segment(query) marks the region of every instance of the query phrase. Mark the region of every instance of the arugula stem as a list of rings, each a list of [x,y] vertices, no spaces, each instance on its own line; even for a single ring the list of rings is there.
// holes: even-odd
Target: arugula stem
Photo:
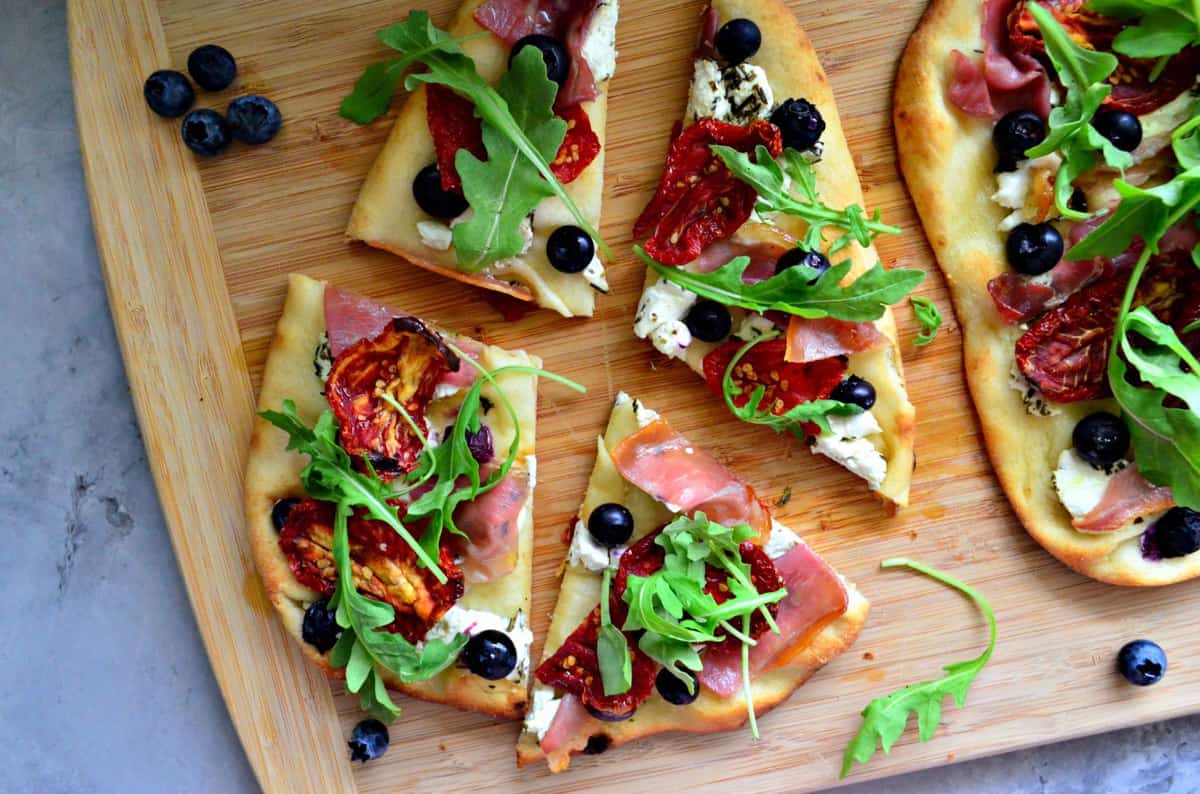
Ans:
[[[989,660],[994,650],[997,636],[997,627],[995,615],[991,606],[980,592],[973,587],[943,572],[916,561],[906,558],[891,558],[883,560],[880,564],[881,568],[907,567],[960,591],[967,595],[985,615],[989,624],[989,647],[975,660],[981,668]]]
[[[349,479],[346,487],[356,490],[360,495],[360,499],[368,502],[375,501],[381,506],[380,510],[372,511],[372,515],[383,520],[410,546],[422,564],[432,572],[439,583],[445,584],[447,577],[438,564],[422,547],[403,525],[395,511],[391,506],[379,501],[371,494],[363,489],[355,479]]]
[[[741,650],[741,661],[744,693],[752,736],[756,740],[760,739],[757,723],[750,675],[749,652],[749,644],[743,643]],[[750,616],[748,614],[743,617],[743,627],[746,633],[749,633]]]
[[[429,439],[425,434],[418,426],[415,420],[403,405],[390,395],[385,392],[380,394],[381,399],[400,414],[418,438],[424,448],[429,446]]]

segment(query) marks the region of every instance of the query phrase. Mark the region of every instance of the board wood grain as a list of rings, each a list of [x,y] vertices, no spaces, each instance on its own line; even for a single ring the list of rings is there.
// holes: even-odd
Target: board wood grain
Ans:
[[[619,256],[609,271],[613,289],[591,321],[564,320],[546,311],[504,324],[477,292],[427,274],[390,255],[345,242],[342,232],[359,184],[388,132],[390,117],[362,129],[337,117],[337,104],[366,64],[384,55],[372,32],[422,6],[444,24],[455,3],[360,0],[318,4],[303,0],[72,0],[70,34],[81,140],[106,282],[146,443],[180,565],[218,679],[259,781],[269,791],[424,791],[499,786],[533,790],[627,788],[740,786],[764,791],[834,786],[843,749],[869,699],[939,674],[942,664],[974,656],[986,641],[986,624],[966,601],[922,578],[876,567],[885,556],[913,556],[971,581],[992,599],[1000,621],[999,647],[961,711],[949,705],[935,741],[920,746],[911,729],[888,756],[851,775],[856,781],[1200,711],[1199,639],[1188,629],[1196,584],[1149,592],[1113,589],[1073,574],[1040,550],[1020,529],[990,472],[962,378],[960,341],[943,286],[897,173],[888,106],[895,63],[922,10],[921,2],[791,3],[824,58],[870,206],[907,231],[877,244],[886,263],[923,267],[931,273],[921,291],[946,310],[948,322],[934,346],[909,350],[906,366],[920,425],[912,506],[891,518],[848,473],[769,431],[738,426],[684,367],[669,365],[629,333],[643,274],[630,252],[629,227],[655,186],[672,124],[684,104],[700,0],[625,0],[619,32],[620,66],[612,84],[604,234]],[[553,604],[562,531],[576,510],[612,395],[622,388],[640,397],[779,503],[778,513],[873,599],[873,615],[860,641],[760,723],[763,735],[666,736],[576,762],[566,778],[514,767],[516,725],[409,700],[383,760],[351,769],[343,741],[359,715],[355,703],[304,666],[267,609],[246,549],[238,496],[255,389],[290,270],[326,279],[498,344],[531,349],[552,369],[589,386],[582,398],[545,386],[541,396],[533,625],[540,638]],[[198,104],[221,108],[237,93],[264,93],[278,102],[286,122],[278,139],[261,148],[234,147],[222,158],[198,162],[178,142],[178,124],[154,118],[141,101],[141,80],[156,68],[182,68],[193,46],[218,42],[236,54],[242,74],[232,90],[198,96]],[[1125,686],[1112,670],[1116,649],[1134,636],[1152,636],[1172,655],[1166,682],[1147,691]],[[898,314],[905,339],[916,333],[909,311]]]

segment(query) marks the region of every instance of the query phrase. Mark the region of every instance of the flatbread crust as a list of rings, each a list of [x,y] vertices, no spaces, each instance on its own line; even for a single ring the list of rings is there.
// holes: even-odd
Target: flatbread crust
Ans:
[[[834,94],[811,41],[784,0],[711,0],[723,23],[734,18],[752,19],[763,32],[762,46],[750,62],[764,69],[777,101],[791,97],[805,97],[819,108],[826,123],[823,158],[813,167],[822,198],[832,206],[866,205],[856,169],[837,110]],[[850,372],[870,381],[876,387],[877,401],[872,411],[882,428],[880,451],[887,461],[887,476],[876,493],[892,510],[907,505],[915,462],[913,450],[916,432],[915,410],[907,395],[895,318],[889,307],[875,326],[890,339],[890,347],[850,355]],[[881,260],[873,245],[864,248],[854,242],[838,255],[848,254],[853,264],[851,273],[856,277]],[[778,214],[773,222],[796,239],[802,237],[808,225],[800,218]],[[656,282],[658,276],[648,269],[646,287]]]
[[[612,747],[663,732],[713,733],[735,729],[747,721],[746,703],[740,694],[725,699],[702,687],[697,700],[685,707],[670,705],[655,691],[630,719],[618,723],[588,719],[573,745],[578,749],[570,753],[556,754],[549,759],[551,772],[560,772],[570,764],[570,756],[586,748],[591,737],[604,737]],[[593,508],[608,501],[625,504],[635,516],[634,541],[670,520],[672,513],[644,492],[624,480],[610,458],[609,451],[639,428],[634,401],[622,393],[617,399],[604,436],[598,439],[597,458],[579,514],[588,516]],[[758,674],[751,680],[756,713],[760,716],[788,698],[796,688],[855,641],[867,617],[870,602],[848,581],[849,604],[846,613],[822,629],[789,666]],[[562,584],[543,650],[543,661],[551,656],[599,602],[601,576],[564,562]],[[524,730],[517,743],[517,762],[521,767],[546,758],[535,734]]]
[[[1141,555],[1138,540],[1144,525],[1104,536],[1076,532],[1051,480],[1061,451],[1070,447],[1073,427],[1082,417],[1099,409],[1118,412],[1112,400],[1062,405],[1059,415],[1031,416],[1011,383],[1015,344],[1021,328],[1005,324],[987,291],[987,282],[1005,270],[1004,236],[996,226],[1008,212],[989,199],[995,189],[990,124],[962,113],[947,101],[952,49],[970,53],[982,50],[981,26],[982,0],[933,0],[908,44],[900,64],[894,102],[894,120],[901,167],[931,245],[950,288],[953,305],[963,333],[966,376],[992,464],[1013,508],[1029,533],[1049,552],[1076,571],[1106,583],[1133,586],[1165,585],[1200,575],[1200,555],[1150,562]]]
[[[281,549],[269,514],[278,498],[305,496],[298,475],[309,459],[286,449],[287,435],[260,417],[255,422],[246,474],[245,497],[247,524],[257,568],[268,597],[275,606],[287,631],[294,636],[306,656],[332,678],[344,679],[344,671],[331,669],[327,657],[302,640],[301,627],[305,608],[320,596],[297,581]],[[286,303],[274,335],[264,372],[258,410],[279,409],[286,398],[294,400],[300,419],[311,424],[329,406],[322,393],[323,384],[314,372],[313,356],[325,330],[324,305],[325,283],[300,275],[290,275]],[[431,680],[406,684],[388,672],[383,676],[389,687],[414,697],[515,720],[523,713],[527,697],[525,685],[507,680],[491,682],[471,674],[456,664]],[[519,517],[519,557],[513,573],[489,583],[469,585],[458,606],[490,610],[501,615],[529,614],[533,530],[531,493]],[[497,378],[521,418],[521,446],[514,469],[529,471],[535,467],[536,377],[504,375]],[[540,360],[523,352],[514,353],[488,346],[480,360],[489,369],[510,364],[540,366]],[[511,442],[511,427],[494,426],[496,449],[506,449]],[[485,397],[492,387],[484,386]],[[492,400],[499,405],[493,389]]]
[[[593,315],[596,291],[581,275],[559,273],[549,263],[544,250],[552,227],[535,228],[532,246],[527,254],[509,261],[511,266],[477,274],[458,271],[454,250],[438,251],[423,245],[416,224],[424,220],[444,221],[424,214],[410,190],[417,172],[437,159],[426,116],[426,88],[422,85],[406,98],[384,146],[365,179],[347,227],[347,236],[406,258],[410,263],[464,283],[503,293],[524,301],[532,301],[568,317]],[[599,228],[606,146],[607,81],[599,85],[599,97],[582,105],[602,146],[596,159],[565,189],[593,228]],[[482,32],[488,34],[462,44],[463,50],[474,59],[480,75],[494,83],[507,69],[509,48],[503,41],[478,25],[472,15],[486,0],[465,0],[447,31],[456,38]],[[557,218],[567,211],[556,198],[547,200],[560,206]]]

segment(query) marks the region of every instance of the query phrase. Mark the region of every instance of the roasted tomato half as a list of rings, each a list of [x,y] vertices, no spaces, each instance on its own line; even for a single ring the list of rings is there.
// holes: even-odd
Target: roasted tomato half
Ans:
[[[753,153],[758,145],[764,145],[774,157],[782,150],[782,140],[778,128],[766,121],[757,121],[746,127],[710,119],[704,119],[683,130],[669,147],[666,165],[657,191],[634,225],[634,238],[649,237],[645,245],[646,253],[662,264],[678,266],[694,261],[709,244],[731,236],[749,219],[757,198],[757,191],[733,175],[711,148],[715,144],[725,145],[746,153]]]
[[[326,396],[340,425],[340,443],[347,453],[357,460],[366,454],[381,476],[387,478],[413,469],[423,444],[407,419],[385,399],[385,395],[404,407],[413,421],[426,432],[425,413],[438,383],[445,374],[459,370],[460,360],[446,346],[438,335],[414,318],[395,318],[376,338],[360,340],[343,351],[333,363],[326,389]]]
[[[448,580],[439,584],[431,570],[419,566],[413,550],[385,523],[352,515],[347,523],[354,582],[359,592],[375,600],[392,605],[396,619],[386,629],[414,642],[421,640],[427,632],[464,593],[464,577],[446,547],[441,550],[439,565]],[[332,504],[308,499],[293,507],[280,533],[279,544],[295,576],[303,585],[324,595],[334,593],[337,573],[332,554],[334,508]]]
[[[1114,90],[1106,101],[1108,107],[1140,115],[1144,115],[1166,104],[1193,85],[1200,62],[1200,50],[1190,48],[1172,58],[1163,72],[1153,82],[1150,77],[1156,65],[1156,59],[1136,59],[1116,53],[1119,60],[1118,68],[1110,78]],[[1041,0],[1041,4],[1049,10],[1075,40],[1096,51],[1111,52],[1113,40],[1127,24],[1124,20],[1103,16],[1087,8],[1088,0]],[[1009,42],[1016,51],[1045,58],[1045,45],[1039,29],[1028,8],[1028,0],[1018,0],[1008,16]]]
[[[800,364],[785,361],[787,341],[781,338],[757,344],[740,359],[732,375],[732,380],[739,393],[732,400],[739,407],[745,405],[759,385],[765,387],[765,395],[761,405],[777,415],[783,415],[798,404],[826,398],[841,381],[847,370],[847,363],[844,358],[836,357]],[[723,379],[731,361],[744,344],[739,341],[730,341],[714,349],[704,358],[703,367],[706,382],[710,390],[717,394],[723,394]],[[814,436],[817,427],[805,425],[805,432]]]

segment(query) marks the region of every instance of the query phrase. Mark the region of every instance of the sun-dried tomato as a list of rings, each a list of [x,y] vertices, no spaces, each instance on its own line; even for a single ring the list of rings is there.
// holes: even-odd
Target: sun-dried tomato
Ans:
[[[758,145],[764,145],[774,157],[781,152],[782,143],[779,129],[768,121],[756,121],[746,127],[710,119],[704,119],[684,129],[671,144],[658,190],[634,225],[634,238],[649,237],[645,245],[646,253],[662,264],[677,266],[694,261],[709,244],[730,236],[749,219],[757,198],[756,190],[733,175],[711,148],[715,144],[722,144],[746,153],[753,153]]]
[[[1200,287],[1193,279],[1183,298],[1176,307],[1172,325],[1186,347],[1195,355],[1200,356],[1200,328],[1185,333],[1185,329],[1196,323],[1200,323]]]
[[[748,541],[742,543],[739,550],[742,561],[750,565],[751,571],[751,582],[759,593],[773,592],[785,586],[771,559],[759,545]],[[727,572],[708,566],[706,571],[708,580],[705,590],[718,603],[723,603],[731,596]],[[769,630],[769,624],[761,612],[756,611],[752,617],[750,625],[750,636],[755,639]],[[767,609],[773,617],[778,613],[778,604],[770,604]],[[728,636],[721,644],[732,644],[741,642],[736,637]]]
[[[1043,314],[1016,343],[1016,358],[1020,372],[1050,400],[1063,403],[1106,398],[1112,394],[1107,379],[1107,361],[1113,339],[1117,313],[1129,279],[1127,273],[1091,285],[1076,293],[1060,306]],[[1173,261],[1174,257],[1162,257],[1153,261],[1139,285],[1134,305],[1144,305],[1161,318],[1169,319],[1190,278],[1189,270]]]
[[[404,407],[413,421],[426,433],[425,413],[438,383],[446,373],[459,370],[460,360],[445,345],[439,336],[415,318],[395,318],[376,338],[360,340],[344,350],[334,361],[326,388],[326,396],[340,425],[339,438],[342,448],[356,460],[366,455],[382,478],[390,478],[415,467],[423,443],[405,417],[384,399],[385,395]]]
[[[447,577],[446,583],[439,583],[430,569],[420,567],[412,548],[385,523],[353,515],[348,521],[348,534],[355,587],[361,594],[394,607],[396,620],[384,628],[413,642],[421,640],[430,628],[462,597],[465,579],[447,548],[441,548],[439,567]],[[308,499],[293,507],[279,535],[279,544],[298,582],[326,596],[334,592],[337,574],[332,554],[334,505]]]
[[[475,116],[475,107],[473,103],[450,89],[439,85],[432,84],[427,86],[427,122],[434,141],[436,156],[444,190],[457,192],[461,187],[461,180],[454,162],[459,150],[465,149],[481,160],[487,160],[487,152],[483,142],[481,120]],[[601,149],[601,143],[585,110],[580,106],[558,109],[557,113],[568,125],[563,143],[551,165],[551,169],[560,183],[565,184],[572,182],[595,160]]]
[[[827,398],[844,377],[847,370],[847,361],[840,356],[801,364],[785,361],[787,341],[781,338],[757,344],[740,359],[731,377],[737,392],[732,401],[739,407],[744,406],[759,386],[766,387],[760,409],[769,409],[773,414],[783,415],[799,404]],[[710,390],[717,394],[723,394],[723,379],[730,362],[744,344],[739,341],[730,341],[709,352],[703,360],[703,369],[706,382]],[[802,426],[807,434],[816,435],[816,425],[806,424]]]
[[[1047,8],[1074,39],[1097,51],[1112,52],[1119,60],[1118,68],[1109,79],[1114,89],[1104,104],[1109,108],[1126,111],[1141,116],[1162,107],[1193,85],[1200,62],[1200,49],[1190,48],[1171,58],[1166,67],[1154,80],[1149,79],[1157,64],[1157,59],[1135,59],[1112,51],[1113,40],[1130,22],[1101,15],[1087,8],[1088,0],[1040,0],[1040,4]],[[1045,46],[1040,30],[1028,9],[1028,0],[1018,0],[1008,18],[1010,44],[1016,51],[1045,58]]]

